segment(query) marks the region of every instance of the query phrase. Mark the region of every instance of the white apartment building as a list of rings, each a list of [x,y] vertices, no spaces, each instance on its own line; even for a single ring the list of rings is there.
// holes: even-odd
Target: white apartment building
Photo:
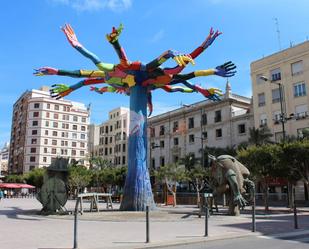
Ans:
[[[203,101],[168,112],[148,119],[148,130],[149,134],[148,145],[148,156],[152,167],[158,167],[169,163],[176,162],[190,153],[194,153],[197,158],[201,156],[201,148],[206,146],[211,147],[234,147],[243,142],[247,142],[249,135],[249,128],[254,127],[253,114],[251,111],[251,99],[231,93],[231,89],[229,83],[227,82],[225,95],[222,100],[218,102],[214,102],[207,100]]]
[[[89,116],[89,112],[84,104],[64,99],[57,100],[50,97],[47,87],[37,90],[26,91],[17,101],[13,107],[13,112],[10,149],[9,168],[9,173],[22,173],[40,167],[48,167],[54,159],[58,157],[65,157],[77,161],[81,164],[85,164],[85,158],[87,154],[87,149]]]
[[[1,150],[0,148],[0,176],[2,175],[7,174],[8,170],[9,151],[9,143],[5,143],[5,144]]]
[[[128,108],[120,107],[109,112],[109,119],[98,126],[99,128],[99,138],[98,145],[93,137],[89,143],[93,144],[94,151],[93,154],[100,156],[107,160],[116,166],[120,165],[123,166],[128,164],[128,155],[127,157],[128,149],[129,123],[130,121],[130,112]],[[97,134],[94,131],[93,134]]]
[[[302,129],[309,129],[309,114],[308,110],[309,96],[307,93],[308,89],[309,75],[309,41],[300,44],[273,54],[255,61],[251,63],[251,75],[253,94],[254,116],[256,128],[266,125],[270,128],[274,135],[274,139],[277,141],[281,140],[283,127],[281,121],[280,85],[282,88],[282,110],[284,114],[283,118],[284,122],[286,135],[302,136]],[[261,76],[268,78],[268,81],[261,80]]]

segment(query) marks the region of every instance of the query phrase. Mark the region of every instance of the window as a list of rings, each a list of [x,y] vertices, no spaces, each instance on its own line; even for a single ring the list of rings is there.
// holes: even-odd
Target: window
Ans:
[[[77,139],[77,133],[72,133],[72,137],[73,139]]]
[[[72,142],[72,147],[76,147],[77,143],[76,142]]]
[[[58,128],[58,122],[53,122],[53,126],[54,128]]]
[[[160,166],[165,166],[165,158],[164,157],[160,157]]]
[[[66,149],[61,149],[61,155],[67,155],[68,154],[68,150]]]
[[[159,135],[164,135],[165,133],[165,128],[163,124],[162,126],[161,124],[160,129]]]
[[[47,157],[43,157],[43,162],[47,162]]]
[[[114,153],[112,152],[112,148],[110,148],[109,151],[110,154]]]
[[[32,126],[38,126],[38,121],[33,121],[32,124]]]
[[[279,123],[281,120],[281,112],[280,111],[277,111],[273,112],[274,125],[275,124],[279,124]]]
[[[109,142],[112,143],[113,141],[113,137],[110,137],[109,141],[110,140]]]
[[[126,162],[126,157],[124,155],[122,158],[122,164],[124,165]]]
[[[52,140],[52,145],[57,145],[57,140]]]
[[[45,130],[45,134],[47,137],[49,133],[48,130]]]
[[[294,84],[294,97],[296,97],[305,96],[306,94],[306,86],[304,82],[302,82]]]
[[[86,137],[86,135],[84,134],[82,134],[80,135],[81,139],[85,139]]]
[[[46,148],[44,148],[44,153],[48,153],[48,149]]]
[[[164,140],[161,140],[160,143],[160,148],[164,148]]]
[[[52,136],[57,136],[58,135],[57,131],[53,131],[52,134]]]
[[[190,134],[189,137],[189,143],[194,143],[195,138],[194,134]]]
[[[203,115],[202,113],[201,120],[202,125],[207,125],[207,115],[205,112]]]
[[[68,141],[66,141],[62,140],[61,142],[61,146],[68,146]],[[73,145],[73,142],[72,143]]]
[[[215,116],[214,121],[215,123],[220,122],[221,122],[222,119],[221,114],[221,110],[217,110],[216,112],[215,110]]]
[[[76,156],[76,150],[71,150],[71,154],[72,156]]]
[[[126,152],[126,144],[123,144],[122,147],[122,151],[125,152]]]
[[[111,124],[110,128],[110,132],[114,131],[113,130],[113,126]]]
[[[246,129],[245,124],[239,124],[238,127],[238,132],[239,134],[243,134],[246,133]]]
[[[59,105],[55,105],[54,108],[54,110],[59,110]]]
[[[36,130],[32,130],[32,135],[37,135],[38,133],[38,131]]]
[[[45,121],[45,126],[48,127],[49,127],[49,121]]]
[[[265,104],[265,94],[264,93],[260,93],[259,95],[258,93],[258,106],[264,106]]]
[[[36,148],[30,148],[30,153],[36,153]]]
[[[65,137],[68,138],[68,132],[61,132],[61,137]]]
[[[292,76],[299,75],[297,74],[302,74],[303,72],[303,61],[297,61],[299,62],[292,63],[291,66],[291,72]]]
[[[256,84],[261,84],[265,82],[265,81],[260,78],[264,75],[263,74],[259,74],[257,75],[256,76]]]
[[[202,137],[203,139],[207,139],[208,138],[208,134],[205,130],[205,132],[202,132]]]
[[[188,128],[190,129],[194,128],[194,118],[192,117],[188,119]]]
[[[80,156],[84,156],[85,155],[85,151],[80,150],[82,151],[80,151]]]
[[[175,146],[179,145],[179,139],[180,138],[176,137],[174,139],[174,144]]]
[[[31,171],[35,169],[35,166],[34,165],[30,165],[29,168],[30,172]]]
[[[50,109],[50,104],[48,103],[46,108],[49,109]]]
[[[76,122],[78,121],[78,117],[77,116],[73,116],[73,121]]]
[[[106,126],[105,129],[105,133],[108,134],[108,126]]]
[[[85,143],[84,142],[80,142],[80,147],[83,148],[85,147]]]
[[[222,136],[222,129],[216,129],[216,138],[221,138]]]
[[[124,119],[123,122],[123,127],[126,128],[126,119]]]
[[[77,130],[77,125],[73,125],[72,128],[73,130]]]
[[[33,112],[33,117],[39,117],[39,112]]]
[[[108,148],[105,148],[105,155],[108,155]]]
[[[270,75],[271,73],[271,80],[274,81],[281,80],[281,72],[280,68],[276,68],[278,69],[271,70]]]
[[[44,144],[47,145],[48,143],[48,139],[44,139]]]
[[[307,104],[303,105],[299,105],[295,107],[295,112],[297,121],[299,119],[300,119],[304,118],[308,116],[308,108]]]
[[[34,108],[39,108],[40,106],[40,104],[38,103],[34,103]]]
[[[52,154],[56,154],[57,152],[56,148],[52,148],[51,153]]]
[[[264,114],[261,114],[260,117],[260,127],[267,126],[267,116],[264,112]]]
[[[30,162],[35,162],[36,161],[36,157],[35,156],[31,156],[30,158]]]
[[[174,121],[176,122],[173,122],[173,132],[177,132],[179,128],[179,124],[178,121]]]
[[[81,120],[81,122],[85,123],[86,121],[86,117],[82,117]]]
[[[59,117],[58,113],[54,113],[54,119],[58,119]]]
[[[46,112],[46,118],[49,118],[50,117],[50,113],[48,112]]]
[[[272,103],[276,103],[280,101],[280,91],[278,87],[277,89],[273,89],[272,92]]]
[[[37,144],[37,139],[35,138],[36,139],[31,139],[31,144]]]
[[[81,126],[81,131],[86,131],[86,127],[85,126]]]

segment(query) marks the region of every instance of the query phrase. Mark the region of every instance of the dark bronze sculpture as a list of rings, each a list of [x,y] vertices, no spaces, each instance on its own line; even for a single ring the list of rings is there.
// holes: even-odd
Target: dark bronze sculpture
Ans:
[[[57,158],[47,169],[46,173],[44,176],[44,182],[40,191],[37,196],[37,198],[43,206],[41,213],[46,214],[53,214],[65,211],[64,205],[66,204],[68,198],[67,195],[67,189],[66,185],[68,172],[68,159],[61,158]]]
[[[240,211],[240,208],[244,207],[248,202],[252,200],[254,193],[255,189],[255,185],[252,181],[248,179],[250,173],[248,169],[234,157],[227,155],[223,155],[216,157],[209,155],[211,169],[212,183],[213,181],[214,196],[216,197],[225,193],[228,197],[229,209],[229,215],[239,215]],[[246,192],[250,195],[246,200],[244,196]]]

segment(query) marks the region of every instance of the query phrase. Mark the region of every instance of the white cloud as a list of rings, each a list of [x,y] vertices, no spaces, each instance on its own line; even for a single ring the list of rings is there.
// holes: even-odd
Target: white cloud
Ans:
[[[104,9],[108,9],[114,12],[121,12],[130,8],[132,4],[132,0],[48,0],[51,2],[68,6],[76,10],[81,12],[86,11],[98,11]]]
[[[163,29],[159,30],[158,32],[154,34],[152,38],[150,40],[151,43],[155,43],[163,39],[165,32]]]

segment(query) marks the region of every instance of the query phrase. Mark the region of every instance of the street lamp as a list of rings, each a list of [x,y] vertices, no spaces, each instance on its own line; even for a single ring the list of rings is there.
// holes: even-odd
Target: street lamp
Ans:
[[[283,110],[283,99],[282,95],[283,91],[283,87],[281,83],[271,80],[271,81],[267,78],[268,77],[263,76],[260,76],[260,79],[265,81],[269,81],[271,82],[270,83],[277,84],[279,87],[279,92],[280,110],[280,121],[282,126],[283,142],[285,142],[286,138],[285,127],[285,123],[286,119],[285,114]]]

